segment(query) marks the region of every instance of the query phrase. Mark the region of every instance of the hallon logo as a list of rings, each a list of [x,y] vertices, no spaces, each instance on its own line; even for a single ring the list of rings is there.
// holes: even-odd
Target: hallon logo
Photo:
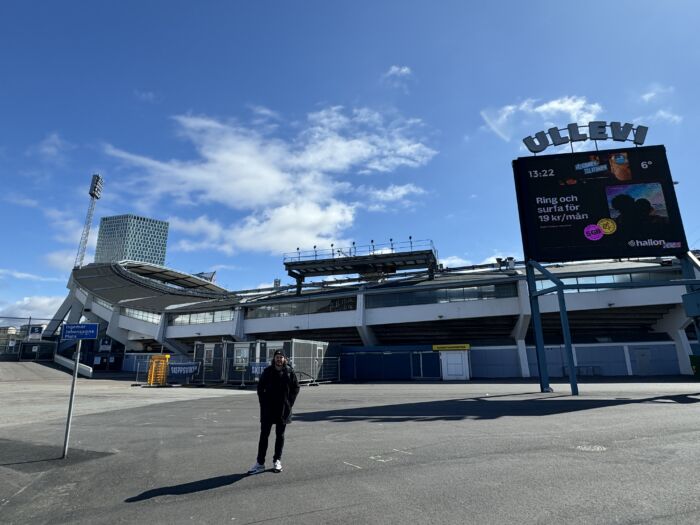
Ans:
[[[666,240],[648,239],[646,240],[630,240],[627,244],[631,247],[641,247],[658,246],[662,246],[666,245]]]
[[[546,131],[540,131],[533,136],[525,137],[523,142],[530,152],[535,153],[541,152],[551,145],[557,146],[573,142],[592,140],[606,140],[610,139],[622,142],[626,141],[632,132],[632,140],[635,145],[643,145],[648,131],[647,126],[640,126],[634,127],[631,123],[612,122],[608,125],[605,121],[590,121],[588,125],[580,126],[576,123],[569,123],[566,128],[551,127]],[[580,128],[588,128],[588,134],[582,132]],[[610,127],[610,134],[606,131]]]

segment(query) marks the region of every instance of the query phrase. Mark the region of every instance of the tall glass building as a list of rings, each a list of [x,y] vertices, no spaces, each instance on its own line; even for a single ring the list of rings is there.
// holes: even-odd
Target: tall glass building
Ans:
[[[164,265],[165,261],[169,222],[134,215],[128,214],[101,218],[95,255],[95,263],[113,262],[128,260]]]

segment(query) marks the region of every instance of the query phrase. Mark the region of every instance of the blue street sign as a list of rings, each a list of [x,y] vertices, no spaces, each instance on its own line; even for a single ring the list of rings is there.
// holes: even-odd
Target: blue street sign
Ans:
[[[97,339],[99,324],[95,323],[87,323],[83,324],[66,324],[62,327],[61,334],[62,340],[72,340],[93,339]]]

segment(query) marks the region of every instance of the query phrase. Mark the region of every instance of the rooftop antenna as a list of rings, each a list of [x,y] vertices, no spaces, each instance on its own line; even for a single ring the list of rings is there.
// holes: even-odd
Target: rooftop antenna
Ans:
[[[100,198],[103,185],[103,178],[98,174],[93,174],[89,192],[91,198],[81,238],[77,255],[74,264],[74,268],[81,268],[83,263],[85,253],[93,217],[96,200]]]

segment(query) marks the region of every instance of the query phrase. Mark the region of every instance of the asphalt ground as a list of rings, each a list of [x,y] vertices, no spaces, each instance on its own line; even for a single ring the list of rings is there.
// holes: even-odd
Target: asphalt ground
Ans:
[[[579,397],[570,397],[568,384],[553,384],[555,392],[542,394],[534,382],[331,384],[302,388],[295,410],[295,422],[288,427],[282,473],[244,474],[255,458],[259,424],[257,399],[251,390],[216,388],[141,388],[124,381],[79,380],[68,458],[60,460],[71,376],[0,381],[0,522],[9,524],[196,523],[293,523],[316,524],[397,523],[514,523],[700,523],[700,382],[581,383]]]

